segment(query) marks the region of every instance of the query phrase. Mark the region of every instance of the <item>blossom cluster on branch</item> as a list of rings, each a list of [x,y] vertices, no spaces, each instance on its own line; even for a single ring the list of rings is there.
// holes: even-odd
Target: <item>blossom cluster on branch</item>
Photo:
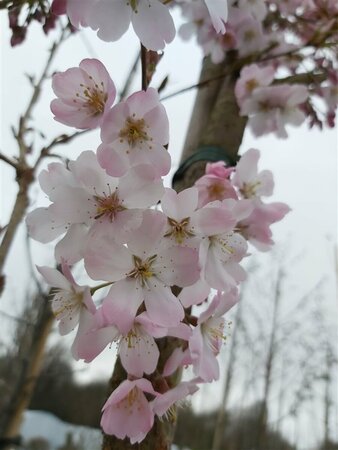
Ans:
[[[105,41],[116,41],[126,32],[131,24],[136,34],[145,48],[155,51],[162,50],[175,38],[176,29],[171,10],[179,7],[186,21],[178,31],[185,40],[195,35],[205,56],[209,56],[215,64],[220,63],[228,56],[237,61],[232,71],[244,70],[254,62],[260,69],[273,71],[273,75],[268,84],[260,85],[255,77],[249,80],[250,91],[245,105],[239,100],[241,115],[250,117],[249,125],[256,136],[273,132],[279,137],[287,137],[285,123],[299,126],[307,117],[309,125],[322,128],[324,124],[334,128],[338,96],[337,55],[338,5],[336,0],[295,0],[291,1],[255,0],[53,0],[50,9],[47,0],[38,0],[26,2],[22,1],[18,6],[11,0],[2,0],[9,10],[9,22],[13,31],[12,44],[21,43],[25,37],[27,27],[33,19],[41,21],[46,32],[55,26],[57,16],[67,15],[72,29],[87,27],[96,31],[99,38]],[[23,25],[18,24],[21,15],[26,17]],[[264,123],[264,119],[271,114],[270,123]]]
[[[121,439],[128,437],[132,443],[141,442],[152,428],[156,417],[172,416],[177,403],[197,390],[199,384],[211,382],[219,377],[218,354],[228,330],[224,315],[238,302],[239,288],[246,276],[242,261],[249,256],[249,244],[261,251],[268,251],[273,244],[271,225],[283,219],[290,209],[283,203],[265,201],[273,192],[274,183],[271,171],[258,169],[259,150],[249,149],[234,167],[227,167],[223,161],[207,164],[205,173],[193,186],[178,193],[163,186],[163,177],[169,173],[171,162],[169,151],[169,125],[166,112],[155,89],[147,86],[150,77],[147,56],[154,61],[159,60],[158,52],[174,39],[176,31],[171,8],[180,8],[188,22],[179,29],[182,37],[187,38],[194,34],[205,55],[215,63],[223,63],[224,76],[236,80],[235,94],[240,114],[248,118],[249,125],[257,136],[272,132],[281,137],[287,137],[286,124],[299,125],[308,117],[311,125],[333,124],[336,105],[338,78],[334,70],[335,56],[334,51],[338,10],[335,0],[278,1],[243,0],[53,0],[47,10],[45,0],[22,1],[16,11],[12,0],[0,0],[0,8],[7,7],[15,27],[28,7],[28,18],[35,11],[44,11],[41,17],[66,18],[74,29],[91,28],[104,41],[116,41],[132,26],[141,43],[142,89],[116,104],[116,86],[104,65],[98,59],[84,59],[79,66],[54,75],[52,85],[56,97],[50,105],[55,119],[65,125],[82,130],[100,128],[100,142],[96,150],[84,150],[78,158],[67,163],[53,162],[39,174],[39,182],[50,203],[29,213],[26,220],[30,235],[42,243],[55,242],[55,258],[59,268],[39,267],[39,272],[52,288],[52,309],[58,322],[61,336],[77,329],[72,348],[73,358],[91,362],[107,347],[115,343],[126,376],[104,404],[101,424],[104,431]],[[71,266],[82,261],[89,285],[82,286],[73,277]],[[171,354],[161,361],[160,340],[168,336],[176,340]],[[320,118],[317,113],[316,96],[324,102],[326,109]],[[186,367],[191,380],[177,382],[177,375]]]
[[[85,129],[100,126],[101,142],[96,152],[84,150],[76,160],[65,163],[53,162],[40,173],[39,182],[51,203],[48,207],[37,208],[26,217],[29,233],[36,240],[46,243],[62,237],[56,244],[55,256],[63,271],[47,267],[38,268],[45,280],[55,289],[52,301],[52,309],[59,323],[59,331],[63,336],[78,327],[71,353],[75,358],[91,362],[109,345],[116,343],[119,356],[127,377],[111,395],[104,406],[101,424],[105,432],[122,439],[128,436],[132,443],[142,441],[153,425],[154,417],[169,414],[175,403],[196,391],[199,383],[211,382],[219,377],[217,356],[226,333],[224,314],[238,301],[238,286],[245,278],[245,271],[240,263],[248,254],[248,241],[263,251],[268,250],[273,243],[270,226],[284,217],[290,209],[284,203],[265,203],[261,197],[272,195],[273,177],[270,171],[258,171],[259,151],[252,149],[243,155],[236,167],[226,167],[224,162],[208,163],[205,175],[192,187],[177,193],[172,189],[164,187],[162,178],[170,169],[170,156],[166,147],[169,141],[169,125],[167,115],[156,90],[152,88],[134,93],[114,106],[116,88],[103,64],[95,59],[85,59],[78,67],[53,75],[53,89],[58,98],[52,101],[51,107],[56,119],[67,125]],[[178,345],[166,362],[162,371],[158,367],[160,352],[157,340],[166,336],[176,337]],[[93,287],[77,285],[69,266],[83,259],[87,276],[102,283]],[[191,366],[194,378],[172,386],[171,377],[178,369]],[[103,298],[99,294],[100,288],[109,287]],[[173,292],[174,287],[182,289],[176,297]]]
[[[216,33],[206,8],[201,0],[189,2],[182,0],[183,13],[187,20],[180,30],[181,37],[186,40],[195,35],[205,55],[210,57],[215,64],[220,63],[230,54],[236,65],[240,59],[241,78],[245,78],[247,84],[246,101],[243,105],[243,96],[238,97],[241,115],[250,117],[249,125],[256,137],[273,131],[278,137],[288,137],[284,125],[288,123],[298,126],[308,117],[310,126],[318,125],[321,129],[324,124],[334,128],[336,110],[338,103],[337,51],[338,25],[338,3],[334,0],[296,0],[292,1],[238,0],[229,1],[229,12],[224,35]]]

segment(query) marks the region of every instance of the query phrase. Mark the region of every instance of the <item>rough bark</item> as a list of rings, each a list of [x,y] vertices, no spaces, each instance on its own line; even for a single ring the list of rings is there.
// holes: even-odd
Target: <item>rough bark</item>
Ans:
[[[198,91],[181,159],[181,163],[195,153],[202,146],[216,146],[224,149],[224,156],[236,160],[238,151],[242,140],[247,120],[239,116],[239,109],[234,94],[234,88],[236,80],[236,75],[222,77],[226,64],[216,65],[212,64],[209,59],[205,59],[201,71],[200,81],[215,79]],[[154,426],[145,439],[139,444],[131,445],[128,439],[122,441],[113,436],[104,435],[102,450],[169,450],[173,439],[175,428],[175,420],[169,421],[161,421],[156,418]],[[206,161],[201,161],[195,163],[187,169],[183,178],[175,183],[174,188],[179,191],[191,186],[204,172]],[[156,390],[157,378],[167,358],[179,344],[179,340],[172,338],[164,338],[159,341],[161,354],[157,372],[149,378]],[[109,385],[109,395],[125,378],[125,373],[118,359]],[[178,383],[180,378],[178,375],[175,379],[171,379],[168,384],[172,387]]]

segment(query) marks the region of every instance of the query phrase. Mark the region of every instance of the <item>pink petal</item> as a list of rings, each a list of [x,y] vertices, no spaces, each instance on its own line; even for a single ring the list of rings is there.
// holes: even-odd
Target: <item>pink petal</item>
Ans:
[[[53,268],[52,268],[45,266],[37,266],[36,265],[37,269],[44,278],[47,283],[52,287],[53,287],[65,290],[69,290],[73,287],[72,286],[71,282],[59,271]]]
[[[207,299],[209,295],[210,291],[210,287],[206,282],[202,280],[198,280],[196,283],[183,289],[180,293],[178,297],[184,307],[188,308],[193,305],[197,305],[201,303]]]
[[[167,216],[176,220],[180,221],[190,216],[197,207],[198,199],[198,191],[195,187],[183,190],[179,193],[177,193],[172,189],[167,188],[164,196],[162,200],[161,205],[163,211]]]
[[[88,227],[84,225],[80,224],[74,224],[70,226],[70,227],[64,237],[59,241],[55,247],[55,258],[57,262],[61,262],[63,260],[71,265],[80,260],[84,257],[84,250],[88,236]]]
[[[120,343],[119,352],[122,364],[126,371],[130,374],[137,377],[142,377],[143,373],[150,374],[154,372],[156,368],[159,356],[159,351],[156,343],[153,337],[144,332],[141,327],[136,326],[135,331],[128,334],[129,335],[123,337]]]
[[[103,310],[106,317],[118,327],[122,334],[127,334],[132,327],[138,309],[142,302],[142,290],[137,285],[136,281],[133,279],[125,279],[127,280],[122,280],[113,284],[103,304]]]
[[[174,246],[167,249],[160,251],[155,262],[154,267],[157,277],[169,286],[176,285],[182,287],[194,284],[199,278],[200,271],[198,263],[198,253],[195,249],[186,247]]]
[[[166,43],[170,43],[175,37],[175,27],[168,8],[159,1],[157,0],[139,0],[137,8],[137,13],[133,13],[132,20],[133,28],[143,44],[147,49],[156,51],[164,48]]]
[[[40,242],[45,243],[52,241],[67,230],[67,226],[62,219],[56,218],[52,213],[49,208],[37,208],[27,215],[26,219],[26,223],[28,230],[29,235],[34,239]]]
[[[167,327],[176,327],[184,317],[184,311],[178,299],[172,293],[168,287],[163,287],[160,283],[152,282],[149,290],[144,289],[145,304],[149,317],[157,324]]]
[[[104,234],[97,231],[94,235],[90,235],[87,248],[84,256],[86,269],[91,278],[96,280],[115,281],[125,278],[127,275],[133,268],[133,260],[128,250],[121,244],[115,242],[110,235]]]
[[[150,210],[146,210],[143,214],[143,220],[141,226],[133,234],[132,238],[128,242],[128,247],[131,253],[142,258],[153,255],[159,242],[163,235],[166,222],[166,218],[160,211]]]

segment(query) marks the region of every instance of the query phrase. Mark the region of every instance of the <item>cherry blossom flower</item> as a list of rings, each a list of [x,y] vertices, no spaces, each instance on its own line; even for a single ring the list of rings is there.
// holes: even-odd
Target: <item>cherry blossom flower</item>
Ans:
[[[167,327],[176,327],[185,315],[179,300],[174,296],[169,287],[175,285],[183,287],[195,283],[199,277],[198,258],[197,253],[194,249],[175,246],[168,248],[161,248],[161,241],[163,236],[166,220],[164,215],[158,211],[148,210],[144,212],[142,225],[133,233],[133,237],[128,242],[128,248],[116,243],[111,237],[100,233],[90,240],[85,256],[85,262],[86,270],[93,279],[109,281],[116,281],[112,286],[104,303],[104,307],[110,316],[118,318],[117,326],[123,332],[129,331],[134,320],[137,311],[143,301],[149,317],[156,324]]]
[[[274,243],[272,236],[272,232],[270,229],[271,225],[283,219],[288,212],[290,212],[290,207],[284,203],[278,202],[274,202],[269,204],[265,204],[261,202],[256,203],[252,212],[248,217],[238,223],[238,227],[242,235],[253,245],[260,251],[268,251]]]
[[[102,125],[101,138],[103,143],[98,150],[98,158],[101,165],[111,176],[121,176],[132,166],[143,163],[152,164],[157,175],[162,176],[167,174],[170,168],[170,155],[164,146],[168,144],[169,138],[169,132],[168,119],[164,108],[159,102],[159,97],[157,91],[151,87],[146,91],[142,91],[132,94],[127,100],[116,105],[107,115]]]
[[[59,321],[58,327],[61,335],[65,335],[71,332],[83,319],[83,314],[88,310],[92,315],[97,311],[91,296],[89,287],[83,286],[79,286],[75,281],[67,265],[63,261],[62,266],[62,273],[55,269],[44,266],[36,267],[46,281],[53,289],[51,304],[52,311],[57,321]]]
[[[191,227],[190,219],[197,207],[198,195],[197,189],[193,187],[193,188],[186,189],[178,193],[172,189],[167,188],[161,202],[162,211],[167,215],[167,225],[164,237],[169,238],[171,242],[171,245],[176,244],[187,244],[195,235]]]
[[[69,261],[68,254],[72,263],[78,258],[82,259],[82,252],[78,249],[83,247],[89,231],[99,232],[102,228],[107,233],[113,234],[115,239],[125,242],[129,233],[141,225],[142,219],[142,209],[156,204],[161,198],[164,192],[162,181],[155,178],[152,168],[148,165],[140,165],[133,168],[122,178],[112,178],[99,165],[95,154],[89,150],[81,153],[77,160],[70,162],[68,171],[61,163],[52,163],[40,174],[39,179],[41,186],[53,203],[47,208],[38,208],[29,214],[26,220],[30,234],[33,238],[42,242],[48,242],[66,232],[64,240],[59,243],[57,253]]]
[[[243,155],[237,164],[233,179],[233,183],[239,190],[242,197],[248,199],[254,199],[259,198],[262,196],[271,196],[273,192],[274,184],[272,171],[265,170],[258,172],[257,166],[260,155],[259,149],[250,149]]]
[[[149,374],[153,373],[156,368],[159,356],[159,351],[153,336],[151,334],[152,328],[147,327],[147,321],[143,324],[143,316],[141,315],[136,318],[131,329],[123,335],[120,331],[114,324],[114,318],[107,317],[103,307],[96,315],[97,324],[88,332],[80,337],[77,349],[77,359],[81,358],[86,362],[90,362],[103,351],[106,346],[114,342],[118,343],[118,352],[123,366],[127,373],[136,377],[142,377],[144,373]],[[167,330],[165,330],[164,335],[166,335]]]
[[[152,427],[154,422],[154,413],[151,405],[145,396],[145,392],[156,397],[158,395],[148,380],[141,378],[133,381],[129,380],[125,380],[115,389],[106,402],[102,409],[103,413],[101,420],[101,426],[106,434],[113,435],[120,439],[129,438],[131,443],[141,442]]]
[[[252,64],[244,67],[241,71],[240,76],[236,83],[235,92],[238,104],[241,105],[244,99],[250,96],[253,91],[258,87],[267,86],[271,84],[274,78],[275,73],[275,69],[271,66],[264,67],[260,67],[256,64]]]
[[[238,290],[235,288],[226,294],[217,293],[207,310],[202,313],[198,320],[198,324],[194,329],[191,337],[189,341],[189,349],[194,369],[194,373],[206,382],[210,382],[219,378],[219,366],[216,357],[220,350],[224,336],[224,332],[225,320],[223,315],[233,307],[238,302]]]
[[[236,32],[237,47],[240,56],[245,56],[257,52],[262,51],[266,45],[266,39],[263,30],[261,21],[256,20],[250,15],[243,20],[239,23]]]
[[[210,202],[217,200],[222,200],[229,198],[237,199],[237,195],[235,190],[229,179],[230,176],[235,169],[226,167],[224,161],[220,161],[215,163],[207,163],[206,168],[205,175],[201,177],[195,182],[195,186],[198,190],[198,207],[200,208]]]
[[[247,244],[244,238],[234,230],[236,223],[248,216],[252,210],[251,202],[247,200],[237,201],[232,199],[228,199],[221,202],[217,201],[209,203],[204,207],[196,212],[192,222],[194,231],[202,238],[199,250],[199,261],[201,268],[201,276],[208,284],[212,288],[223,291],[228,291],[239,283],[245,279],[245,270],[238,264],[245,255],[247,250]]]
[[[90,129],[95,128],[100,125],[105,115],[109,110],[113,104],[116,96],[116,88],[107,71],[104,65],[96,59],[84,59],[80,64],[78,68],[71,68],[63,72],[56,73],[53,77],[52,85],[54,92],[58,98],[51,102],[51,109],[54,114],[56,120],[66,125],[81,129]]]
[[[105,41],[116,41],[127,31],[131,22],[135,32],[144,46],[148,49],[156,51],[164,48],[166,43],[170,43],[175,38],[175,28],[174,23],[168,8],[159,0],[96,0],[92,6],[87,12],[85,19],[86,24],[94,30],[98,30],[97,34],[99,38]],[[67,13],[69,7],[80,0],[67,0]]]
[[[308,89],[303,85],[290,85],[285,84],[273,86],[256,88],[253,92],[251,96],[244,100],[241,106],[241,115],[245,116],[249,116],[249,124],[257,137],[270,132],[275,132],[278,137],[284,138],[288,137],[285,127],[288,123],[297,126],[301,125],[305,118],[305,114],[301,111],[299,107],[308,97]]]

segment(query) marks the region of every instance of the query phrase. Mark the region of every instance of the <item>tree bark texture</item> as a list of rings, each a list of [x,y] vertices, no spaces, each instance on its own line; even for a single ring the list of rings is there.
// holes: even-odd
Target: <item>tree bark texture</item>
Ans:
[[[199,82],[207,80],[213,80],[198,91],[184,146],[184,150],[181,159],[181,163],[198,151],[201,146],[216,146],[224,150],[224,156],[236,160],[238,151],[243,137],[247,119],[240,116],[234,92],[237,74],[225,77],[221,77],[227,64],[213,65],[209,59],[204,59]],[[160,420],[155,417],[155,424],[144,440],[139,444],[131,445],[128,439],[122,441],[113,436],[104,435],[102,450],[169,450],[174,436],[176,420]],[[161,355],[157,371],[148,378],[152,382],[155,389],[163,367],[167,359],[175,348],[181,345],[180,340],[168,337],[157,341]],[[192,186],[197,179],[204,174],[205,167],[207,160],[196,162],[187,169],[183,177],[174,184],[174,188],[179,191]],[[125,379],[125,372],[118,358],[109,384],[108,395]],[[180,373],[166,380],[170,389],[180,382]]]

